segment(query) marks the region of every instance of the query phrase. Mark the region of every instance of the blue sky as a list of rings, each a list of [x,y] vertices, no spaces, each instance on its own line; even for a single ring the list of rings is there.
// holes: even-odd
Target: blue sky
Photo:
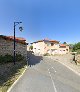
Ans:
[[[23,22],[21,26],[23,26],[24,30],[25,31],[21,32],[18,30],[18,26],[16,26],[16,36],[20,37],[24,37],[29,42],[31,42],[42,39],[47,38],[61,41],[62,42],[67,41],[65,42],[72,43],[79,42],[80,40],[80,0],[0,0],[0,34],[3,35],[13,35],[13,25],[14,21],[21,21]]]

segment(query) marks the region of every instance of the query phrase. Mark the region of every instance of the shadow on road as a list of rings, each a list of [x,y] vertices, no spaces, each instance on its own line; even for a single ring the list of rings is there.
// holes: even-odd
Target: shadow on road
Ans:
[[[41,60],[43,60],[43,57],[41,56],[34,55],[32,51],[28,51],[28,56],[29,60],[28,58],[28,64],[30,67],[39,63],[40,63]]]

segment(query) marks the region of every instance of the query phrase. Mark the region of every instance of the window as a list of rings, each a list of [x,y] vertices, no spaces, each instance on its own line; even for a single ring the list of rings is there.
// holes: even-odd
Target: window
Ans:
[[[68,49],[65,50],[68,51]]]
[[[51,43],[51,46],[55,45],[53,44],[55,43]]]

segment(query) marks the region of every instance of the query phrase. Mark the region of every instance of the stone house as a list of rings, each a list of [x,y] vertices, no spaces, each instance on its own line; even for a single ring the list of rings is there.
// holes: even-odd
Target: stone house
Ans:
[[[14,37],[12,36],[8,36],[0,35],[0,55],[7,55],[5,54],[13,55],[14,49]],[[26,57],[27,55],[27,46],[26,39],[18,37],[15,38],[16,42],[15,41],[16,45],[15,43],[16,54],[21,54],[21,55]]]
[[[55,55],[53,54],[67,54],[69,51],[69,45],[64,44],[60,44],[59,41],[53,40],[49,40],[43,39],[45,40],[41,40],[31,43],[33,47],[33,51],[35,54],[39,54],[42,55],[47,53]]]

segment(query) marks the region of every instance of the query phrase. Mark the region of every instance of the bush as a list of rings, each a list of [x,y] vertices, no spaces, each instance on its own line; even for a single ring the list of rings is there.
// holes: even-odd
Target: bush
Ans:
[[[13,56],[7,54],[4,56],[5,62],[12,62],[13,60]]]
[[[50,54],[49,53],[45,53],[44,56],[50,56]]]
[[[3,56],[1,54],[0,59],[0,63],[3,63],[1,64],[6,63],[13,62],[14,57],[10,55],[6,54],[7,55]],[[15,56],[17,62],[22,61],[26,60],[25,59],[25,57],[20,54],[16,54],[16,58]]]
[[[13,56],[7,54],[4,56],[1,55],[0,58],[0,63],[5,63],[14,61],[13,60]]]
[[[33,46],[30,46],[29,49],[32,50],[33,50]]]
[[[16,54],[16,61],[20,61],[25,60],[25,57],[20,54]]]
[[[3,56],[1,54],[0,58],[0,62],[1,64],[4,60]]]

